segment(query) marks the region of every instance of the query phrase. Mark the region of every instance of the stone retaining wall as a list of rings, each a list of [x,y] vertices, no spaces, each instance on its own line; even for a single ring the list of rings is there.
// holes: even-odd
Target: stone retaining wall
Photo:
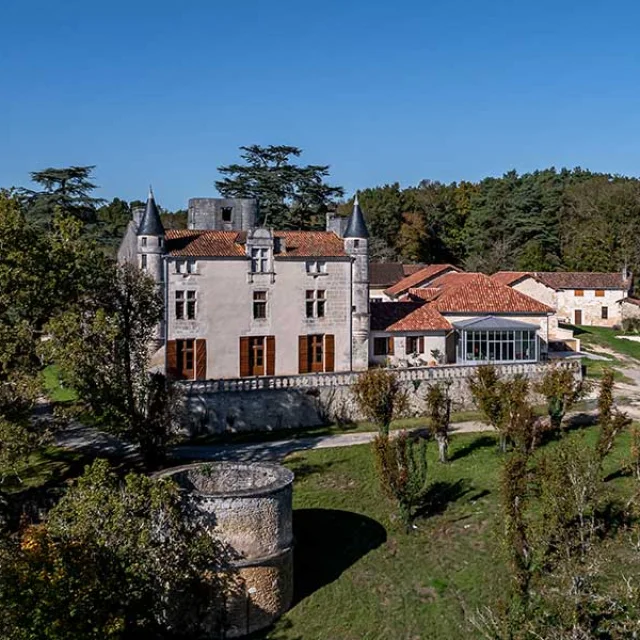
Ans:
[[[267,431],[318,426],[331,422],[345,422],[363,420],[350,388],[362,373],[351,372],[199,381],[184,383],[187,396],[188,427],[192,435],[232,432]],[[447,381],[451,383],[450,393],[454,403],[454,410],[472,409],[473,405],[468,386],[468,379],[478,367],[450,365],[446,366],[393,369],[409,394],[409,413],[415,417],[426,413],[426,393],[431,384]],[[500,376],[522,375],[532,380],[539,379],[549,366],[561,366],[573,370],[577,378],[581,375],[580,362],[575,359],[550,364],[540,363],[495,365]]]

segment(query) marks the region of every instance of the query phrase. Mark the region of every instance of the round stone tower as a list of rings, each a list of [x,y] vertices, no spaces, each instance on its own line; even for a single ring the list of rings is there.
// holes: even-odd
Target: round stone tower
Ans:
[[[369,264],[368,241],[369,235],[361,208],[356,194],[353,211],[344,234],[345,251],[352,259],[351,295],[352,305],[351,310],[352,344],[351,370],[367,370],[369,361],[369,341],[370,327],[369,304]]]
[[[165,232],[152,190],[150,189],[145,209],[137,233],[138,266],[155,280],[158,285],[164,281],[163,258],[165,251]]]
[[[138,265],[142,271],[148,274],[156,283],[162,296],[164,281],[164,263],[163,258],[165,254],[165,232],[155,200],[153,192],[150,188],[146,206],[137,231],[137,249]],[[154,340],[156,348],[160,348],[164,329],[161,322],[157,328]]]
[[[209,535],[221,543],[228,555],[224,571],[228,579],[228,591],[225,595],[225,638],[234,638],[243,636],[268,626],[291,606],[293,595],[292,471],[276,464],[216,462],[194,464],[161,472],[158,477],[170,478],[178,485],[190,508],[188,512],[204,526]]]

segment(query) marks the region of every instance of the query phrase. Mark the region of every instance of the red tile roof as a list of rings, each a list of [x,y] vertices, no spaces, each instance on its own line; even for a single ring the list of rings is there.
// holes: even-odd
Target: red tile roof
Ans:
[[[610,273],[596,272],[512,272],[504,271],[493,274],[492,278],[497,281],[510,286],[527,276],[534,278],[543,284],[555,290],[566,289],[620,289],[627,290],[630,285],[629,279],[624,279],[621,272]]]
[[[447,271],[459,271],[456,267],[450,264],[435,264],[428,265],[418,270],[404,278],[384,291],[388,296],[397,296],[432,279]]]
[[[213,256],[218,257],[246,257],[245,247],[237,242],[239,232],[219,231],[179,230],[166,230],[166,247],[169,255],[176,256],[205,257]]]
[[[413,264],[404,264],[396,262],[371,262],[369,266],[369,278],[371,287],[380,288],[386,288],[391,286],[403,279],[405,277],[414,273],[425,266],[424,264],[415,265]]]
[[[442,313],[519,314],[545,314],[554,312],[552,308],[481,273],[473,273],[459,274],[446,274],[432,283],[434,287],[439,285],[441,292],[430,304]]]
[[[420,302],[371,302],[371,330],[376,331],[441,331],[453,329],[451,324],[434,308],[427,304]]]
[[[208,257],[246,257],[245,243],[247,233],[234,231],[190,230],[166,230],[167,249],[170,255],[175,256]],[[277,250],[275,257],[280,258],[315,257],[346,257],[343,240],[332,232],[306,231],[275,231],[274,236],[283,242],[284,250]]]
[[[515,271],[503,271],[495,273],[490,277],[498,282],[505,285],[510,286],[516,282],[527,276],[531,276],[531,274],[527,272]]]

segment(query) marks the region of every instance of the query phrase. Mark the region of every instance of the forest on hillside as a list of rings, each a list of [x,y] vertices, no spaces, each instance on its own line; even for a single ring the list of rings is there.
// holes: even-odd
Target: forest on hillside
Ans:
[[[550,168],[523,174],[511,171],[498,178],[488,177],[477,183],[464,181],[447,184],[425,180],[416,187],[402,188],[397,184],[365,189],[360,192],[360,203],[368,218],[373,258],[417,262],[450,262],[470,270],[479,270],[490,273],[500,270],[528,270],[617,271],[626,265],[636,273],[640,267],[640,179],[595,173],[578,168],[571,170]],[[350,209],[346,203],[339,208],[345,213]]]
[[[579,168],[558,170],[551,168],[520,174],[513,170],[500,177],[488,177],[478,182],[463,181],[446,184],[425,179],[416,186],[402,188],[398,183],[362,189],[359,193],[371,236],[372,260],[416,262],[450,262],[464,268],[492,273],[498,270],[528,270],[617,271],[626,266],[636,273],[640,272],[640,179],[592,172]],[[349,215],[353,200],[345,200],[343,188],[328,184],[329,166],[299,165],[292,161],[302,153],[296,146],[242,147],[244,163],[217,168],[224,177],[214,185],[224,197],[257,197],[260,203],[261,222],[273,228],[322,229],[326,211],[333,208],[343,215]],[[82,219],[86,233],[113,256],[135,207],[145,204],[140,201],[128,202],[117,197],[108,202],[95,198],[94,167],[72,167],[31,173],[37,189],[17,188],[28,219],[37,224],[49,224],[57,208]],[[166,228],[186,228],[186,210],[162,212]]]

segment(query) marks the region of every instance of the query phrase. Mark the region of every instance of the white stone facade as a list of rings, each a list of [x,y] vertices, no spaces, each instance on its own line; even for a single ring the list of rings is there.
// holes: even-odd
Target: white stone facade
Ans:
[[[627,296],[627,289],[564,289],[556,290],[540,282],[534,276],[528,276],[514,284],[513,288],[555,309],[558,322],[578,325],[612,327],[621,325],[622,319],[622,313],[620,301]]]
[[[194,258],[195,274],[176,274],[176,263],[182,259],[169,257],[167,261],[168,275],[167,285],[168,339],[205,339],[207,346],[206,378],[231,378],[239,376],[239,341],[241,337],[273,336],[275,340],[275,375],[289,375],[298,373],[298,338],[302,335],[333,335],[335,340],[335,371],[351,371],[351,258],[323,258],[325,271],[317,274],[308,273],[306,259],[274,259],[272,273],[251,273],[249,259]],[[196,309],[194,320],[176,318],[176,291],[195,291]],[[306,318],[306,294],[311,290],[325,292],[325,316],[318,318]],[[266,292],[266,318],[253,319],[254,292]]]

